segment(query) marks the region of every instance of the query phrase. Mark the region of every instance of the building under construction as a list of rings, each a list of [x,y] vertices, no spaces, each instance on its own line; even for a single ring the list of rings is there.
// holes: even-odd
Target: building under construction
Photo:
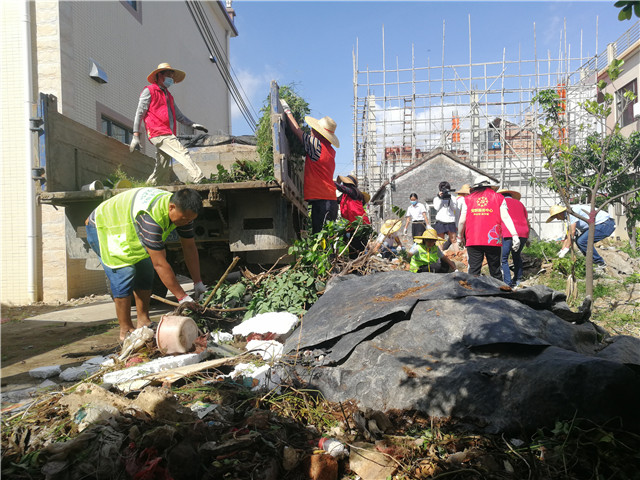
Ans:
[[[382,68],[359,70],[357,46],[354,55],[354,169],[364,189],[374,193],[381,188],[392,189],[393,177],[437,148],[450,152],[471,165],[500,180],[501,185],[519,191],[530,213],[531,224],[537,234],[545,237],[558,232],[542,229],[550,206],[557,202],[556,196],[543,186],[549,176],[539,137],[540,113],[531,102],[536,93],[546,89],[555,89],[562,99],[568,127],[559,133],[569,143],[579,142],[584,131],[578,126],[589,123],[579,103],[596,98],[598,76],[616,56],[637,45],[640,34],[640,22],[636,22],[626,33],[595,56],[582,57],[582,44],[577,55],[573,54],[565,41],[556,58],[535,54],[533,59],[507,60],[505,49],[500,60],[489,62],[449,65],[445,64],[444,22],[441,65],[418,65],[412,50],[411,67],[386,66],[383,40]],[[389,212],[392,204],[405,207],[408,199],[394,199],[392,195],[384,195],[384,212]],[[437,192],[422,192],[432,197]]]

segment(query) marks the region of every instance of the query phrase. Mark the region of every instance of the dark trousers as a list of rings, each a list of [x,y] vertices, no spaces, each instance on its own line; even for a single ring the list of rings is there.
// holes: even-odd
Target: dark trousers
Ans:
[[[420,236],[425,232],[426,228],[426,223],[422,221],[423,222],[412,222],[411,226],[412,230],[412,235],[413,237]]]
[[[500,246],[467,246],[469,268],[468,273],[476,276],[480,275],[483,261],[486,256],[489,269],[490,275],[498,280],[502,281],[501,261],[502,247]]]
[[[321,231],[326,221],[336,221],[338,214],[338,204],[337,200],[307,200],[311,207],[311,211],[312,233],[315,234]]]
[[[502,254],[502,261],[503,281],[510,286],[515,287],[523,277],[523,263],[521,253],[527,241],[527,237],[519,237],[520,241],[520,248],[516,251],[512,251],[512,237],[503,237]],[[514,274],[512,279],[508,261],[511,253],[513,260]]]

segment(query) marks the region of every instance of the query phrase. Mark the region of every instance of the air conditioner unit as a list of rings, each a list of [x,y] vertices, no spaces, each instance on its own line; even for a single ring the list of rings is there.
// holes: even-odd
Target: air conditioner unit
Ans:
[[[640,117],[640,103],[638,100],[633,106],[633,115],[634,119],[639,119]]]

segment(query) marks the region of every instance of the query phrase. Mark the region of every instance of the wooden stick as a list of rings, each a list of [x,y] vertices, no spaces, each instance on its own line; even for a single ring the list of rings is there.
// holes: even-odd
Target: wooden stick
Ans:
[[[205,309],[222,283],[226,278],[231,271],[235,267],[238,262],[240,258],[237,255],[232,262],[223,275],[222,275],[217,284],[209,295],[203,306]]]
[[[244,307],[228,308],[227,309],[214,307],[203,307],[205,311],[223,312],[227,312],[244,311],[248,309],[248,307]],[[152,293],[151,298],[171,306],[178,307],[181,305],[177,302],[172,301],[156,295]]]

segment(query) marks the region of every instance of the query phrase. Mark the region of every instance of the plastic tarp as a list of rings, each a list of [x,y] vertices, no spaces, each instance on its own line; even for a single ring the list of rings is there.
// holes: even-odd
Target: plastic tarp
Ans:
[[[542,286],[509,292],[500,281],[484,277],[473,277],[465,273],[443,274],[414,274],[407,272],[384,272],[378,274],[344,279],[327,291],[309,311],[285,344],[285,352],[312,351],[313,355],[301,357],[323,359],[282,368],[298,380],[320,390],[331,401],[355,400],[360,406],[381,410],[397,409],[416,410],[435,416],[451,416],[471,422],[490,431],[538,427],[561,418],[571,419],[575,414],[601,422],[619,416],[631,427],[640,428],[640,340],[629,337],[610,337],[602,343],[602,332],[588,320],[590,314],[588,301],[579,312],[570,311],[563,294]]]

